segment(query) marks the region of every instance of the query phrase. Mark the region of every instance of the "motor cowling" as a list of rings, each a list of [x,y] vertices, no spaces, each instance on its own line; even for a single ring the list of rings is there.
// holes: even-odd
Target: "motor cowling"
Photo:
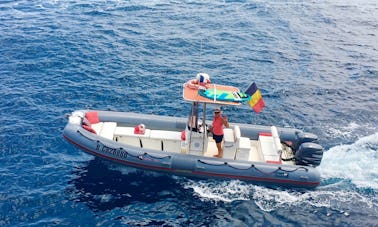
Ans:
[[[295,161],[297,165],[313,166],[314,167],[320,165],[323,155],[323,148],[321,145],[314,143],[308,142],[306,142],[301,144],[298,150],[296,151],[295,156]]]
[[[293,144],[294,151],[295,150],[297,150],[302,143],[310,142],[314,142],[318,140],[318,139],[317,135],[310,133],[305,132],[301,132],[296,135],[296,139]]]

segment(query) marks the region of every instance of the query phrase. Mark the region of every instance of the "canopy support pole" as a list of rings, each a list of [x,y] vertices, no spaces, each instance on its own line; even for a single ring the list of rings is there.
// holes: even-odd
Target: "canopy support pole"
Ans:
[[[207,146],[205,146],[205,142],[207,141],[207,135],[206,120],[206,103],[204,103],[203,110],[202,129],[203,127],[203,153],[206,153]]]

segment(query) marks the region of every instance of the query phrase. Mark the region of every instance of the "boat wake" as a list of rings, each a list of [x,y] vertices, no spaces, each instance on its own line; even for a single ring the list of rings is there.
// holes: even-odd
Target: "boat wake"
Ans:
[[[378,165],[376,165],[378,158],[378,133],[377,133],[358,139],[354,144],[340,145],[331,148],[324,153],[323,159],[319,169],[323,178],[324,178],[327,185],[329,184],[342,183],[339,181],[349,181],[357,188],[378,190]]]
[[[187,181],[183,183],[183,187],[193,190],[194,195],[198,197],[203,201],[223,202],[228,203],[239,200],[249,200],[254,202],[261,210],[270,211],[290,207],[309,207],[326,208],[330,214],[333,212],[347,216],[351,213],[344,208],[352,204],[356,207],[367,207],[377,211],[378,197],[374,195],[378,188],[378,176],[377,178],[378,167],[376,163],[378,160],[378,133],[374,134],[361,138],[354,143],[347,145],[339,145],[331,148],[325,152],[322,163],[318,168],[321,172],[323,179],[321,185],[316,190],[302,191],[298,191],[290,189],[273,189],[245,183],[240,181]]]
[[[228,181],[221,181],[211,180],[201,181],[189,180],[182,183],[185,189],[192,189],[194,193],[200,200],[205,201],[216,201],[231,202],[237,200],[250,200],[249,194],[252,186],[238,180]]]
[[[143,171],[102,161],[96,159],[90,162],[86,172],[76,184],[80,190],[85,185],[91,185],[94,179],[98,180],[99,171],[93,171],[100,167],[103,178],[99,178],[112,187],[121,179],[123,183],[119,190],[122,191],[128,187],[128,195],[122,198],[127,205],[129,198],[141,197],[140,193],[152,192],[159,195],[163,192],[175,197],[169,189],[174,188],[182,188],[177,192],[181,195],[190,193],[201,201],[205,202],[230,204],[236,201],[244,203],[249,203],[263,211],[271,212],[283,209],[300,207],[309,211],[316,209],[325,210],[326,215],[338,215],[349,216],[353,211],[349,207],[364,207],[373,213],[378,210],[378,179],[377,175],[378,169],[376,163],[378,159],[378,133],[376,133],[359,139],[351,144],[334,146],[325,152],[322,163],[319,167],[323,179],[320,186],[313,190],[274,189],[251,184],[237,180],[228,181],[210,180],[194,180],[183,177],[173,176],[147,171]],[[92,204],[97,204],[96,208],[101,210],[101,207],[110,203],[106,193],[93,192],[94,195],[100,195],[105,197],[91,199]],[[141,182],[141,178],[151,186],[147,191],[144,189],[146,184]],[[82,184],[82,181],[91,183]],[[163,186],[160,181],[166,182]],[[95,174],[95,178],[90,176]],[[109,199],[114,203],[113,199]]]

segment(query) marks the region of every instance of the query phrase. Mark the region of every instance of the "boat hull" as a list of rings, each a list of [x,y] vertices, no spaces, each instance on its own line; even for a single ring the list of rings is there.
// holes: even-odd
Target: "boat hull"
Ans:
[[[80,124],[69,122],[64,129],[63,136],[67,141],[90,154],[95,156],[128,166],[148,170],[163,172],[178,175],[202,178],[223,179],[236,179],[258,184],[296,188],[314,188],[320,184],[320,175],[316,168],[308,166],[291,165],[260,162],[253,162],[237,160],[214,158],[180,153],[161,151],[144,148],[139,148],[101,137],[82,128]],[[135,125],[141,122],[147,124],[153,129],[158,129],[177,130],[185,127],[186,118],[179,118],[131,113],[104,111],[98,111],[99,115],[100,121],[112,121],[126,125]],[[238,124],[240,126],[242,133],[252,138],[257,136],[256,132],[269,131],[269,127]],[[288,129],[279,129],[281,136],[287,139],[293,139],[298,130]]]

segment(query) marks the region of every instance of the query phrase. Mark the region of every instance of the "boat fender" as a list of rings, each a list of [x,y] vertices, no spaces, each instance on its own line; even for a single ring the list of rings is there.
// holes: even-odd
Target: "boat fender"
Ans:
[[[145,133],[145,126],[144,124],[140,124],[134,127],[134,134],[139,134],[144,135]]]
[[[184,141],[186,140],[186,134],[184,129],[181,133],[181,140]]]

